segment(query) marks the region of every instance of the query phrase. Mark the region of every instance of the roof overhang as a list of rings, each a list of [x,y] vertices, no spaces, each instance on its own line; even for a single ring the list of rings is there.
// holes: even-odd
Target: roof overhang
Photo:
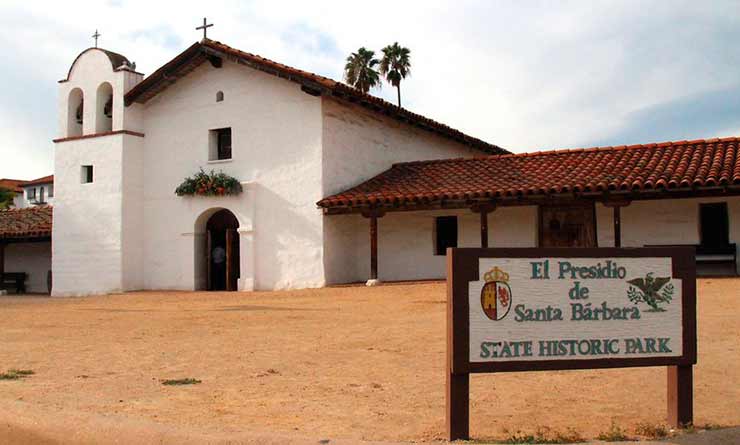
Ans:
[[[409,201],[393,203],[379,203],[373,204],[365,203],[357,205],[352,204],[319,206],[325,215],[370,214],[374,212],[398,212],[467,209],[473,209],[485,206],[490,208],[520,206],[559,205],[590,202],[603,204],[607,206],[620,205],[627,205],[634,201],[700,198],[723,198],[740,196],[740,186],[734,186],[628,191],[565,193],[516,195],[505,196],[493,199],[444,199]]]

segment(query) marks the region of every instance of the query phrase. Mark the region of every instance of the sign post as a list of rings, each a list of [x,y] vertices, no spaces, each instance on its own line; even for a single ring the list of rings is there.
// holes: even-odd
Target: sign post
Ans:
[[[668,422],[673,426],[691,424],[693,419],[693,399],[692,365],[696,363],[696,310],[695,253],[693,247],[668,247],[664,248],[592,248],[447,249],[447,391],[446,414],[448,440],[469,439],[469,373],[611,368],[646,366],[667,366]]]

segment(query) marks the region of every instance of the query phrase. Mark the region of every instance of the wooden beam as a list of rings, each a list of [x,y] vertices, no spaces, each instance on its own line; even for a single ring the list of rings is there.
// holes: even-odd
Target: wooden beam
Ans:
[[[223,60],[219,57],[213,56],[208,57],[208,59],[211,64],[214,68],[222,68],[223,64]]]

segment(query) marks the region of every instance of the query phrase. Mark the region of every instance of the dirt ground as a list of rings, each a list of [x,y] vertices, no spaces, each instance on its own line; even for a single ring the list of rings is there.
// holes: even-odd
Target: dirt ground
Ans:
[[[147,292],[83,298],[0,297],[0,373],[12,368],[33,370],[35,374],[23,379],[0,381],[0,437],[25,437],[36,443],[83,442],[129,443],[128,438],[136,436],[139,442],[201,443],[206,441],[237,440],[258,443],[296,443],[330,438],[332,444],[356,441],[436,441],[444,436],[445,285],[441,282],[373,287],[345,287],[284,292],[226,293]],[[471,434],[477,439],[503,439],[514,431],[532,432],[541,427],[562,431],[572,427],[589,439],[608,429],[612,421],[631,433],[638,423],[662,424],[666,413],[665,368],[474,375],[471,379]],[[740,426],[740,279],[699,280],[699,362],[695,369],[695,423]],[[203,382],[188,386],[163,386],[161,380],[191,377]]]

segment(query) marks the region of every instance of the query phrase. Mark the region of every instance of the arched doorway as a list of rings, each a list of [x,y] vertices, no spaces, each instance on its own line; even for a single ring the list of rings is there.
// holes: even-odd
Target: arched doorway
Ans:
[[[206,245],[207,289],[214,291],[238,291],[238,280],[240,276],[240,260],[238,228],[239,222],[233,213],[226,209],[215,212],[209,219],[206,225]]]

